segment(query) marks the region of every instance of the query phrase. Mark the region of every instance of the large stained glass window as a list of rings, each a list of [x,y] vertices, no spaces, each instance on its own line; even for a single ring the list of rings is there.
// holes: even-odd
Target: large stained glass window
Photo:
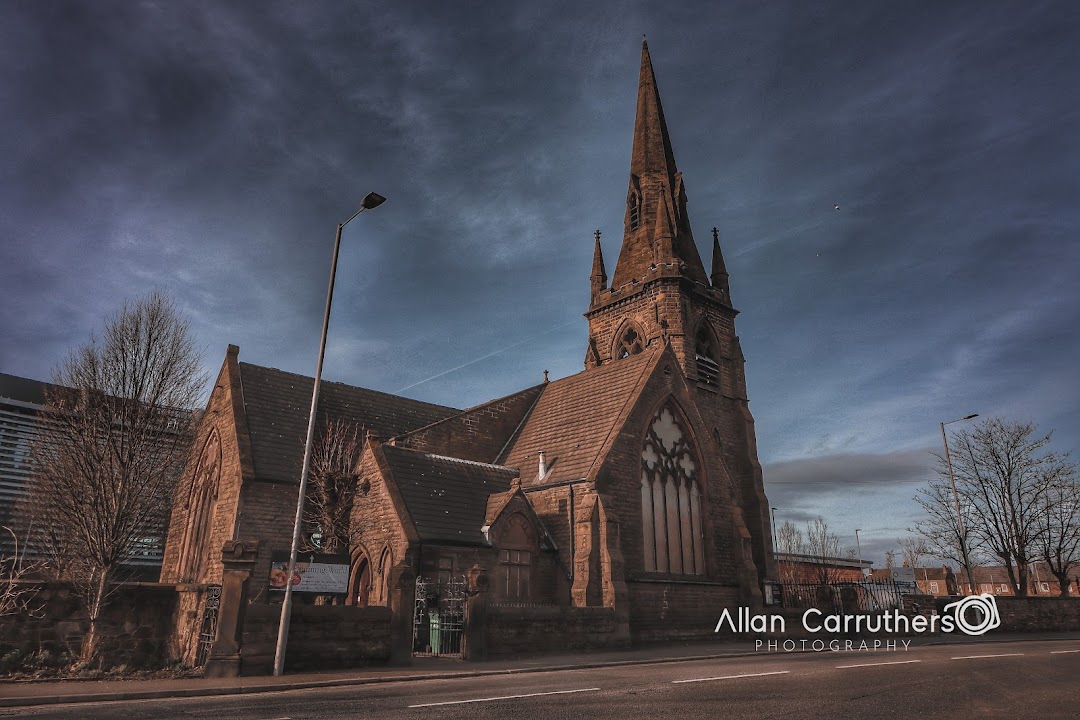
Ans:
[[[641,479],[642,527],[645,571],[692,575],[704,575],[704,546],[701,508],[703,499],[698,480],[697,454],[689,432],[679,415],[671,406],[664,406],[648,426],[642,452]]]

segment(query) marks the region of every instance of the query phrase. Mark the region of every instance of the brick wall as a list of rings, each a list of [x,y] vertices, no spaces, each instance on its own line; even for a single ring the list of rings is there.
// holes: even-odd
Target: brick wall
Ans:
[[[514,605],[490,605],[487,609],[487,640],[488,656],[516,656],[548,652],[577,652],[626,647],[626,639],[618,634],[620,622],[616,612],[610,608]]]
[[[391,656],[391,612],[384,607],[294,605],[289,626],[285,671],[292,672],[338,668],[352,668],[385,664]],[[241,675],[268,674],[272,671],[281,609],[280,605],[253,604],[246,609],[241,650]]]
[[[102,656],[111,665],[125,664],[136,667],[154,667],[171,660],[176,654],[173,632],[177,595],[175,586],[139,583],[120,586],[110,599],[101,620]],[[32,583],[38,591],[33,604],[41,610],[34,616],[16,615],[0,616],[0,657],[15,652],[27,655],[44,650],[53,654],[68,653],[73,659],[78,657],[88,624],[79,594],[66,583]]]

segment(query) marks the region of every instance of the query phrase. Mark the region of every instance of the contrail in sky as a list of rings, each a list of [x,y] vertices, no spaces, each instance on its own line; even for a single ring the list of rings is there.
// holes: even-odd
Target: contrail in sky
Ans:
[[[483,355],[460,365],[424,379],[404,387],[395,392],[399,393],[466,367],[526,343],[536,338],[544,336],[578,321],[576,318],[575,318],[536,335],[525,338],[519,341]]]

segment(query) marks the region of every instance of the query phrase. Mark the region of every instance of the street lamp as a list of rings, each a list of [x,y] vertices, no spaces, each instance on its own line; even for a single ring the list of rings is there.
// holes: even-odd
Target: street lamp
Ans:
[[[859,533],[861,530],[861,528],[855,528],[855,540],[856,538],[860,574],[865,575],[863,568],[862,561],[861,545],[859,537]]]
[[[963,520],[951,462],[945,429],[945,425],[968,420],[978,417],[978,414],[972,414],[962,418],[940,423],[944,449],[944,454],[958,521],[960,548],[969,584],[969,594],[975,595],[975,584],[967,547],[966,529]]]
[[[288,566],[289,580],[286,584],[277,639],[274,666],[274,676],[282,676],[290,620],[293,588],[292,577],[296,562],[301,531],[303,511],[312,449],[317,407],[334,285],[343,228],[365,210],[375,208],[385,202],[385,198],[377,193],[371,192],[362,199],[360,208],[347,220],[337,226],[321,334],[317,365],[312,395],[301,476]]]
[[[771,507],[771,522],[774,562],[778,554],[777,539],[776,516],[776,512],[777,508]]]

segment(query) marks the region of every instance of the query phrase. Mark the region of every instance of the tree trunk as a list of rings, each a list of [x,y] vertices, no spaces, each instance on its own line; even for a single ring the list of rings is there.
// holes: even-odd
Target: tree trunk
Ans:
[[[99,623],[107,589],[108,573],[100,572],[91,589],[90,606],[88,616],[89,623],[88,630],[83,640],[80,656],[80,663],[85,666],[92,666],[100,663],[99,650],[100,643],[99,628]]]
[[[1026,597],[1028,594],[1028,567],[1026,558],[1022,559],[1018,558],[1017,565],[1017,576],[1016,595],[1019,597]]]
[[[1060,596],[1067,597],[1070,595],[1071,585],[1067,572],[1063,573],[1054,573],[1055,576],[1059,583]]]

